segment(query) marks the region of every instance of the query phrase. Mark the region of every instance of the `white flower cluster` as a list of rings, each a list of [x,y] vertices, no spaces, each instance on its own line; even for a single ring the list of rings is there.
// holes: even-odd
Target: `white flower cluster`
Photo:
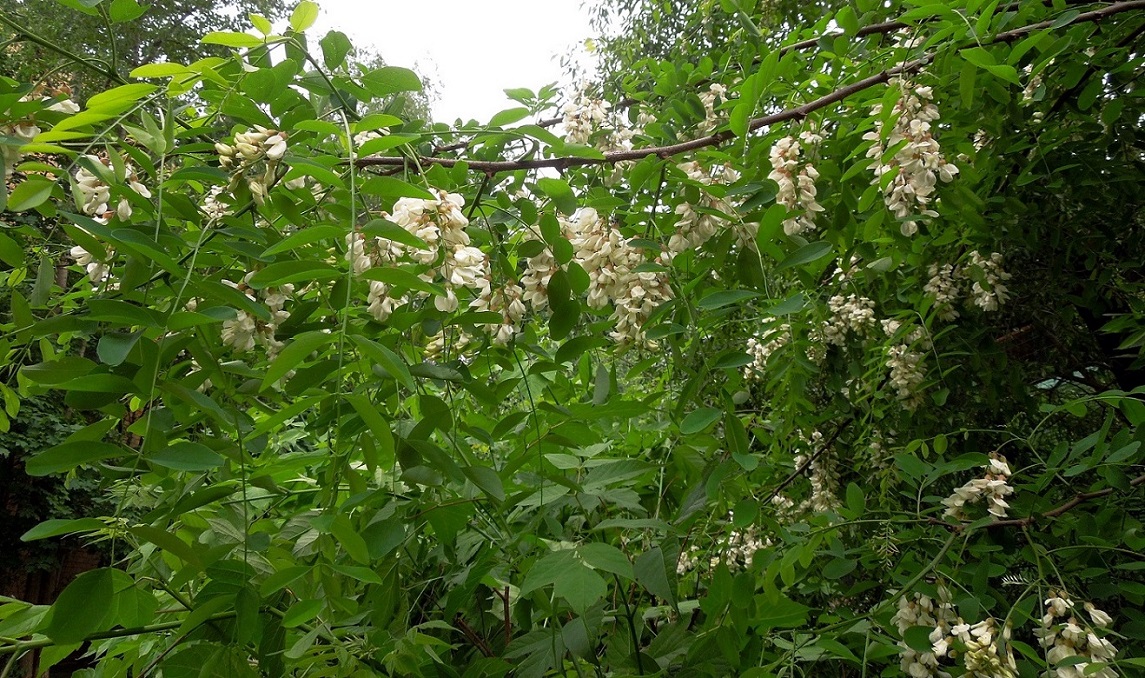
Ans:
[[[547,247],[539,253],[527,259],[525,272],[522,276],[520,281],[523,288],[523,299],[537,312],[544,311],[549,305],[547,289],[553,274],[559,270],[558,264],[550,251]]]
[[[1017,666],[1008,642],[1004,643],[1004,650],[999,645],[998,640],[1008,641],[1011,634],[1010,627],[1006,625],[999,630],[999,624],[992,616],[971,625],[964,621],[957,613],[947,588],[940,583],[938,587],[939,600],[917,593],[910,597],[904,596],[899,599],[898,609],[892,619],[901,636],[914,627],[929,627],[933,629],[929,636],[931,647],[930,652],[919,652],[900,641],[900,669],[913,678],[950,678],[951,674],[939,663],[942,658],[957,659],[960,652],[956,647],[956,642],[964,648],[961,652],[965,672],[960,675],[970,678],[1017,678]]]
[[[928,273],[930,277],[923,291],[934,300],[934,306],[939,318],[945,321],[952,321],[958,318],[959,314],[954,305],[961,293],[956,279],[959,275],[959,270],[950,264],[940,264],[935,263],[930,265]]]
[[[761,379],[761,375],[765,373],[767,362],[773,353],[789,343],[791,339],[791,327],[787,322],[776,327],[772,327],[766,330],[758,337],[749,338],[747,344],[747,353],[752,359],[752,363],[744,367],[743,374],[745,380],[750,381]]]
[[[925,378],[925,371],[921,365],[925,351],[932,347],[929,338],[921,327],[916,327],[901,337],[901,343],[893,344],[887,347],[887,357],[886,366],[890,369],[889,380],[891,386],[895,389],[898,398],[906,409],[913,411],[922,403],[923,396],[919,389]],[[894,338],[901,333],[902,322],[894,319],[885,319],[880,322],[888,338]]]
[[[76,264],[83,266],[92,285],[97,288],[111,279],[111,263],[115,255],[114,249],[106,248],[104,259],[96,259],[94,255],[81,246],[77,245],[71,248],[70,253]]]
[[[287,148],[287,133],[256,125],[253,130],[235,135],[233,145],[216,143],[215,148],[220,158],[220,165],[225,169],[235,169],[234,181],[240,181],[246,170],[251,169],[260,161],[265,161],[265,168],[261,175],[254,173],[246,178],[247,185],[255,201],[261,204],[265,200],[269,186],[273,182],[277,165],[285,155]]]
[[[708,566],[713,570],[722,562],[726,564],[731,573],[749,568],[756,552],[773,544],[769,538],[761,536],[757,527],[752,525],[742,531],[734,530],[714,547],[714,553],[708,558]],[[677,564],[677,574],[681,576],[695,569],[700,564],[702,555],[698,546],[694,544],[687,550],[680,553]],[[733,514],[729,512],[728,521],[732,520]]]
[[[290,317],[290,313],[285,310],[285,304],[294,294],[294,286],[288,283],[277,287],[264,288],[258,293],[270,313],[270,321],[264,321],[245,311],[239,309],[235,318],[223,321],[221,332],[221,338],[224,345],[233,347],[235,351],[242,353],[251,351],[257,346],[264,347],[269,358],[273,359],[285,344],[274,337],[278,327]],[[254,272],[246,274],[241,284],[223,279],[223,283],[242,292],[252,301],[259,301],[255,291],[247,284]]]
[[[702,92],[699,96],[705,112],[705,118],[697,127],[697,136],[705,136],[715,131],[724,120],[724,116],[715,110],[719,103],[727,100],[727,90],[724,85],[717,83],[712,83],[706,91]]]
[[[996,252],[987,257],[983,257],[977,250],[970,254],[970,266],[980,270],[985,285],[978,281],[974,282],[971,288],[971,294],[974,304],[985,311],[997,311],[1009,298],[1008,288],[1002,282],[1009,279],[1012,275],[1002,269],[1003,256]]]
[[[910,628],[919,626],[933,628],[930,638],[931,642],[936,644],[945,639],[950,628],[959,622],[949,591],[945,586],[939,583],[938,588],[939,598],[936,600],[917,592],[910,596],[901,596],[898,601],[898,608],[892,619],[900,635],[904,635]],[[950,674],[942,670],[939,664],[937,651],[933,648],[928,652],[919,652],[907,645],[905,641],[899,641],[900,651],[900,668],[903,673],[914,678],[928,678],[934,676],[942,678],[950,678]]]
[[[802,158],[804,148],[813,149],[821,143],[822,137],[810,130],[804,130],[797,141],[793,136],[783,137],[772,146],[769,157],[773,169],[767,177],[777,183],[779,188],[775,201],[787,208],[792,215],[783,222],[785,234],[792,235],[812,232],[817,229],[814,222],[815,214],[825,209],[817,202],[815,181],[820,175],[810,162]]]
[[[677,205],[675,211],[679,218],[674,232],[668,241],[666,255],[669,259],[686,250],[699,248],[723,228],[730,226],[734,229],[739,247],[754,247],[759,223],[745,223],[738,219],[730,221],[712,211],[735,217],[738,205],[704,191],[701,195],[700,207],[684,202]],[[732,184],[740,178],[738,171],[726,164],[707,171],[697,161],[681,163],[678,167],[691,180],[707,186]]]
[[[109,209],[111,194],[111,188],[99,175],[82,166],[77,171],[74,178],[77,189],[82,201],[77,205],[83,213],[102,223],[107,223],[113,215],[124,221],[128,220],[132,213],[131,203],[125,198],[121,198],[114,210]],[[131,189],[140,196],[150,199],[152,196],[148,188],[139,181],[131,164],[126,164],[125,179]],[[107,165],[108,163],[93,155],[88,155],[84,157],[92,163]]]
[[[986,466],[982,467],[985,472],[983,477],[973,479],[954,491],[952,495],[941,502],[947,507],[944,515],[959,520],[966,520],[965,504],[976,502],[980,497],[985,497],[987,504],[987,511],[996,518],[1006,518],[1009,505],[1004,498],[1013,493],[1013,489],[1007,482],[1012,473],[1004,456],[994,453]]]
[[[847,296],[835,295],[828,300],[829,319],[823,322],[821,329],[821,335],[826,344],[843,346],[848,335],[867,336],[877,325],[873,300],[853,294]]]
[[[918,232],[918,222],[909,218],[917,214],[929,217],[937,217],[939,213],[928,207],[938,179],[950,183],[959,169],[945,159],[933,135],[931,123],[939,118],[939,112],[932,102],[933,94],[931,87],[914,87],[902,78],[893,78],[889,86],[900,88],[902,94],[894,108],[893,125],[884,143],[882,120],[876,120],[875,129],[863,135],[863,139],[874,142],[866,156],[875,159],[873,185],[879,185],[887,174],[894,175],[883,188],[885,203],[896,217],[902,220],[901,230],[904,236],[911,236]],[[882,115],[882,103],[873,105],[871,112],[874,117]],[[884,160],[887,149],[899,147],[892,157]]]
[[[1076,605],[1065,592],[1051,592],[1050,597],[1045,600],[1046,612],[1042,619],[1042,625],[1035,632],[1042,647],[1047,649],[1047,661],[1050,665],[1050,670],[1043,674],[1047,678],[1117,678],[1118,674],[1108,663],[1116,657],[1117,649],[1110,641],[1098,635],[1094,628],[1109,629],[1113,617],[1088,602],[1083,605],[1092,622],[1092,626],[1084,622],[1076,612]],[[1058,666],[1062,662],[1077,662]]]
[[[210,222],[217,222],[232,212],[230,206],[219,199],[225,190],[223,186],[214,186],[207,194],[204,198],[201,208],[203,212],[208,218]]]
[[[356,231],[346,236],[347,247],[346,258],[357,275],[374,267],[391,265],[403,258],[434,268],[420,276],[428,282],[441,282],[447,294],[435,296],[434,305],[441,312],[453,312],[459,307],[456,288],[468,288],[478,294],[488,287],[489,272],[485,254],[472,245],[466,230],[469,222],[463,211],[464,197],[438,190],[438,199],[401,198],[395,204],[390,220],[427,244],[425,248],[408,246],[382,237],[367,238]],[[371,280],[368,311],[379,321],[385,321],[394,309],[408,302],[409,296],[394,297],[388,284]]]
[[[503,320],[497,324],[486,324],[485,329],[492,333],[494,345],[507,345],[520,329],[520,324],[526,312],[526,308],[523,302],[524,290],[514,282],[510,282],[502,287],[493,287],[489,278],[482,278],[477,281],[478,295],[469,305],[473,310],[499,313]]]
[[[590,279],[587,302],[591,308],[601,309],[612,303],[615,328],[610,334],[615,341],[622,344],[644,342],[643,324],[657,306],[671,299],[673,295],[665,273],[650,271],[636,272],[636,268],[647,261],[642,251],[624,238],[591,208],[583,208],[563,224],[574,250],[576,260],[586,272]]]
[[[563,126],[565,131],[567,142],[584,145],[588,143],[593,132],[602,125],[609,115],[610,104],[602,99],[589,97],[584,88],[581,86],[576,97],[565,104],[561,109]]]
[[[42,131],[33,116],[20,120],[10,121],[0,125],[0,136],[13,137],[23,144],[29,143]],[[0,180],[7,180],[15,166],[24,155],[19,150],[21,146],[2,144],[0,148]],[[69,114],[79,113],[80,107],[68,97],[47,107],[47,111]],[[19,100],[23,102],[32,101],[32,95],[26,95]],[[70,90],[66,88],[58,92],[62,94],[69,94]],[[40,97],[46,102],[51,97]]]
[[[1011,298],[1005,282],[1013,276],[1002,268],[1003,256],[995,251],[985,258],[977,250],[969,254],[970,262],[964,268],[946,264],[931,264],[928,272],[930,277],[924,288],[925,293],[933,299],[936,311],[940,319],[950,322],[960,316],[954,304],[964,293],[962,287],[969,283],[968,302],[987,312],[996,311]]]

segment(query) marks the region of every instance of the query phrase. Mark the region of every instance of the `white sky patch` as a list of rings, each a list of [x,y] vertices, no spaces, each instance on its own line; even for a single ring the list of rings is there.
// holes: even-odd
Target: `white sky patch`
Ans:
[[[432,105],[435,121],[451,123],[457,118],[487,122],[496,112],[519,105],[505,97],[504,89],[522,87],[537,91],[544,85],[564,79],[559,59],[574,46],[583,51],[583,42],[592,35],[587,12],[581,8],[581,0],[333,0],[318,0],[323,12],[315,26],[308,31],[314,43],[329,30],[342,30],[355,46],[373,47],[389,65],[411,68],[435,82],[440,96]]]

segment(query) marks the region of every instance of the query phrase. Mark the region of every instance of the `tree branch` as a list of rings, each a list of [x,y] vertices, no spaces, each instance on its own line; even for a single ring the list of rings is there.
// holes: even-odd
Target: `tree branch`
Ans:
[[[737,136],[729,130],[723,130],[714,134],[675,144],[606,153],[596,158],[563,156],[543,159],[487,161],[422,156],[417,159],[422,166],[439,165],[449,168],[463,163],[470,169],[490,174],[523,170],[550,168],[562,171],[573,167],[611,164],[642,159],[652,156],[664,158],[704,148],[717,146]],[[888,82],[893,76],[918,71],[934,57],[932,53],[860,80],[805,104],[751,120],[748,126],[750,132],[786,121],[803,119],[812,112],[828,107],[864,90]],[[1129,0],[1077,15],[1072,23],[1095,22],[1120,13],[1145,8],[1145,0]],[[1052,27],[1054,21],[1044,21],[997,34],[990,40],[990,44],[1013,41],[1036,31]],[[365,157],[355,161],[359,167],[382,166],[395,167],[404,165],[409,161],[404,157]]]

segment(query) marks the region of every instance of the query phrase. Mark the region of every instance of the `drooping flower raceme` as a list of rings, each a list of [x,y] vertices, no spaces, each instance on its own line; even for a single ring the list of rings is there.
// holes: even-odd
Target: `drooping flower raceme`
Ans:
[[[1004,456],[995,453],[991,455],[988,464],[983,467],[984,473],[983,477],[973,479],[955,490],[953,494],[941,502],[947,507],[944,515],[961,520],[966,520],[965,506],[985,497],[988,512],[998,519],[1006,517],[1009,505],[1004,498],[1013,493],[1013,489],[1007,482],[1012,473]]]
[[[1035,632],[1042,647],[1047,650],[1046,658],[1051,670],[1042,675],[1048,678],[1118,678],[1118,674],[1110,664],[1117,654],[1117,648],[1102,635],[1112,626],[1112,617],[1087,601],[1083,607],[1089,618],[1089,622],[1076,610],[1076,605],[1066,593],[1054,591],[1045,602],[1046,612],[1042,618],[1040,627]]]
[[[587,303],[591,308],[602,309],[611,303],[614,307],[613,318],[616,327],[610,334],[615,341],[625,344],[645,341],[642,326],[655,308],[674,297],[664,272],[634,270],[647,261],[641,249],[633,245],[591,208],[583,208],[563,224],[574,250],[574,257],[589,276]]]
[[[576,144],[587,144],[593,132],[602,125],[608,116],[611,106],[608,102],[598,98],[591,98],[582,87],[575,98],[567,102],[561,109],[562,119],[567,141]]]
[[[766,329],[762,334],[757,337],[749,338],[747,344],[747,352],[753,361],[743,369],[744,379],[750,381],[760,379],[765,372],[768,360],[775,352],[790,342],[791,338],[791,328],[789,324],[784,323],[779,326]]]
[[[999,253],[995,252],[984,258],[977,250],[970,254],[970,266],[981,272],[981,281],[975,280],[971,287],[970,294],[974,304],[985,311],[997,311],[1009,298],[1009,290],[1002,282],[1011,278],[1011,274],[1002,269],[1003,256]]]
[[[823,138],[811,131],[804,131],[798,140],[791,136],[783,137],[772,146],[769,156],[772,170],[767,177],[776,182],[779,188],[775,201],[787,208],[792,215],[783,222],[785,234],[792,235],[813,232],[816,228],[814,221],[815,214],[825,209],[816,201],[817,192],[815,181],[819,175],[814,166],[803,157],[804,148],[815,148]]]
[[[915,87],[908,81],[895,77],[888,84],[900,89],[902,93],[893,110],[892,126],[885,139],[882,120],[876,120],[874,130],[864,134],[863,139],[874,142],[866,156],[875,159],[873,185],[883,184],[884,201],[895,217],[901,220],[901,232],[906,236],[913,236],[918,230],[917,216],[937,217],[938,213],[930,206],[937,181],[950,182],[959,170],[954,164],[947,162],[933,133],[932,123],[939,118],[939,111],[932,102],[933,94],[931,87]],[[881,102],[870,109],[873,116],[881,116],[883,110]],[[899,147],[891,158],[883,158],[888,150]],[[892,173],[894,177],[885,183],[884,176]]]
[[[246,274],[241,284],[224,279],[223,283],[240,291],[253,302],[260,302],[266,307],[269,318],[263,318],[243,310],[238,310],[235,318],[224,320],[221,330],[221,338],[224,345],[231,346],[236,352],[243,353],[251,351],[257,346],[263,346],[269,358],[273,359],[286,343],[275,337],[278,327],[290,318],[290,312],[285,309],[286,302],[294,295],[294,286],[288,283],[275,287],[264,288],[257,292],[248,284],[254,272]]]
[[[682,202],[676,206],[675,213],[680,217],[676,224],[676,229],[669,240],[665,254],[669,259],[686,250],[699,248],[722,229],[730,227],[734,230],[738,246],[755,248],[758,223],[746,223],[738,219],[728,219],[721,215],[736,216],[738,205],[729,200],[703,191],[699,205]],[[705,186],[732,184],[740,178],[739,173],[729,165],[717,166],[708,171],[697,161],[681,163],[678,167],[689,179]]]
[[[121,198],[114,210],[108,208],[111,197],[111,187],[100,175],[81,165],[74,176],[77,190],[81,197],[81,202],[77,205],[83,213],[94,218],[102,223],[106,223],[113,215],[126,222],[133,213],[129,199]],[[125,168],[125,181],[134,192],[149,200],[152,196],[148,188],[140,182],[131,165],[127,164]],[[107,165],[108,163],[93,155],[88,155],[84,157],[93,164]]]

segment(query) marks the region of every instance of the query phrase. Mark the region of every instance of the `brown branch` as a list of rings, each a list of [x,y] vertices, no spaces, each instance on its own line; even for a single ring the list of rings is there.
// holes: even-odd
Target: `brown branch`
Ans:
[[[704,148],[717,146],[735,137],[729,129],[714,134],[675,144],[605,153],[599,158],[572,157],[568,156],[529,160],[480,161],[448,158],[420,157],[416,160],[422,165],[440,165],[448,168],[464,162],[469,169],[490,174],[532,169],[551,168],[562,171],[573,167],[611,164],[642,159],[653,156],[664,158]],[[751,120],[748,126],[750,132],[786,121],[803,119],[811,113],[839,102],[857,93],[888,81],[894,76],[919,70],[935,56],[932,52],[920,58],[883,71],[846,86],[805,104]],[[1145,8],[1145,0],[1129,0],[1112,4],[1100,9],[1080,14],[1074,19],[1074,23],[1095,22],[1123,12]],[[1010,42],[1036,31],[1051,27],[1054,21],[1045,21],[997,34],[988,42],[993,43]],[[409,160],[403,157],[374,157],[359,158],[356,162],[359,167],[382,166],[404,166]]]
[[[854,420],[854,416],[850,416],[838,425],[830,437],[824,441],[820,448],[816,451],[801,465],[797,468],[789,475],[776,487],[772,491],[766,499],[761,503],[765,505],[769,504],[781,492],[796,479],[804,474],[819,457],[831,448],[846,427]]]
[[[473,630],[459,613],[455,621],[457,629],[464,636],[486,657],[490,657],[494,656],[491,650],[484,640]]]

